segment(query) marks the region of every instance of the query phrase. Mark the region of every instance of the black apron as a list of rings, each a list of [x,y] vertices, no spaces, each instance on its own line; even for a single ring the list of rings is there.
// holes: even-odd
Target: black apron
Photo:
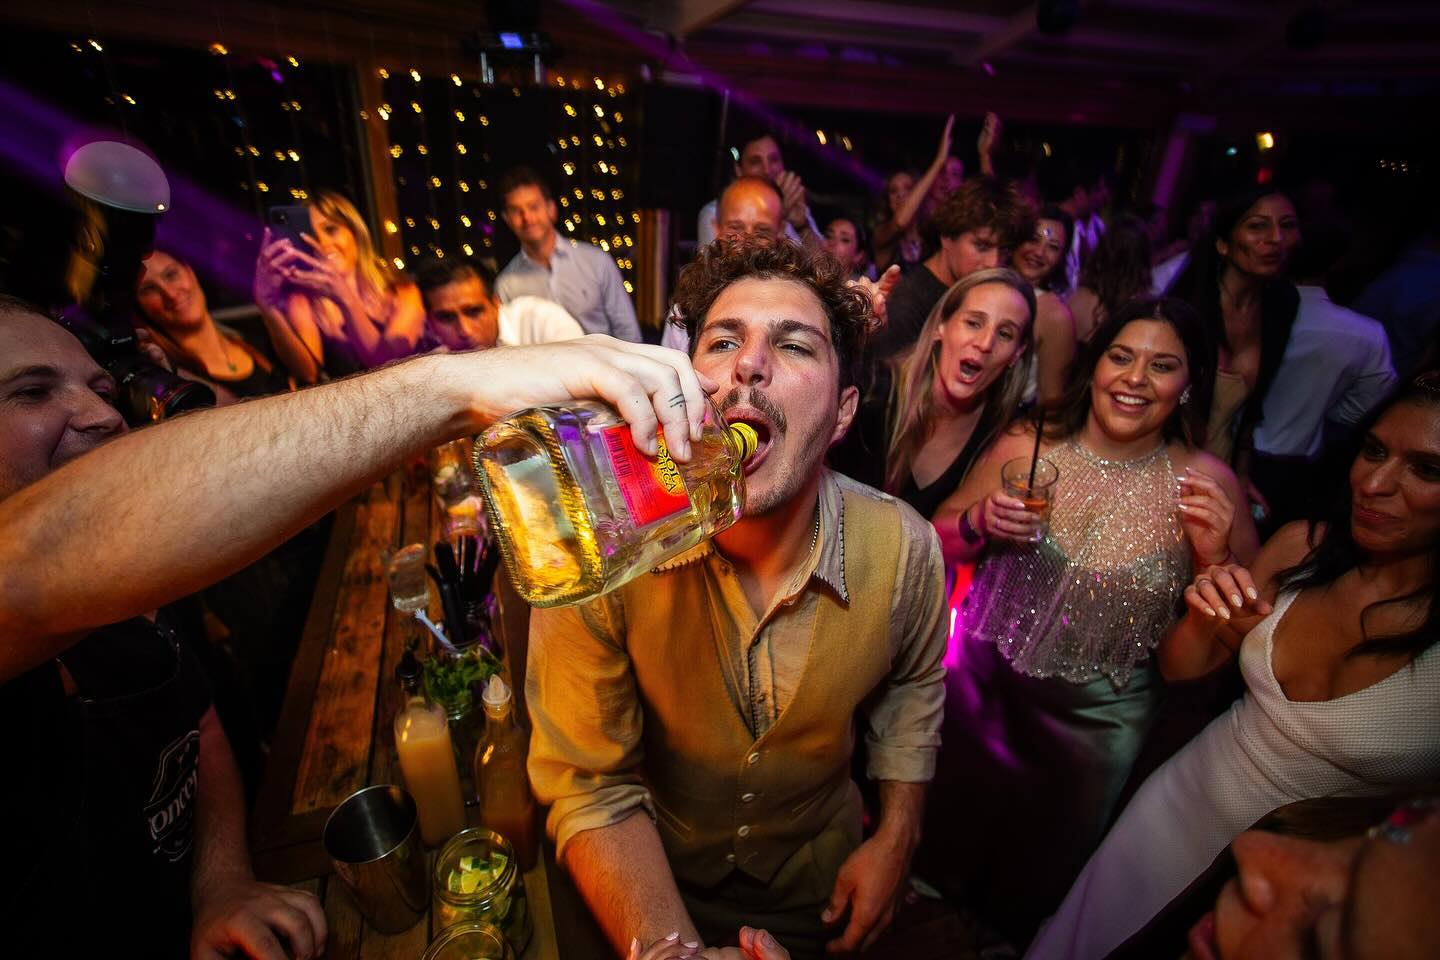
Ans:
[[[50,821],[52,836],[46,837],[20,891],[11,920],[21,943],[34,943],[40,956],[93,955],[115,949],[149,957],[187,957],[190,928],[190,888],[198,786],[199,720],[211,703],[204,677],[194,657],[163,617],[154,624],[138,619],[107,627],[89,636],[57,658],[73,678],[78,694],[66,701],[67,728],[57,773],[67,781],[64,813]]]

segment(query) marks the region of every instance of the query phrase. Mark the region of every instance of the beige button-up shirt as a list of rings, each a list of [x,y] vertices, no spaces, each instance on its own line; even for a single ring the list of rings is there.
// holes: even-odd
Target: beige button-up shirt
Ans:
[[[820,488],[814,544],[808,556],[759,618],[751,607],[732,564],[708,541],[661,565],[645,584],[646,603],[668,604],[667,588],[677,575],[703,579],[710,610],[676,612],[677,636],[684,621],[709,616],[729,658],[720,664],[731,699],[757,738],[766,732],[793,698],[803,674],[822,590],[852,609],[859,604],[887,604],[892,671],[869,701],[867,716],[868,775],[873,779],[924,783],[933,777],[944,697],[942,664],[949,623],[939,542],[930,524],[903,503],[899,508],[901,545],[893,590],[846,582],[842,484],[875,498],[886,496],[826,470]],[[532,611],[528,701],[534,721],[530,771],[537,798],[552,805],[549,824],[560,851],[573,834],[619,822],[641,805],[654,814],[641,772],[643,711],[629,666],[628,643],[674,642],[672,637],[627,637],[623,607],[614,593],[582,606]]]

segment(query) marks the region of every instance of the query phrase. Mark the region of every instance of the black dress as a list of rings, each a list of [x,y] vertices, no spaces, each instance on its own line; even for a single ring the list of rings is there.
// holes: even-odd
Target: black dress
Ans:
[[[886,453],[890,439],[891,405],[893,401],[893,372],[889,364],[879,364],[873,372],[873,378],[864,391],[855,420],[845,438],[830,451],[829,462],[833,469],[869,486],[883,490],[886,468]],[[990,432],[983,416],[961,451],[941,475],[923,488],[917,484],[912,474],[897,497],[911,506],[923,517],[930,519],[944,501],[958,486],[983,447],[983,441]]]

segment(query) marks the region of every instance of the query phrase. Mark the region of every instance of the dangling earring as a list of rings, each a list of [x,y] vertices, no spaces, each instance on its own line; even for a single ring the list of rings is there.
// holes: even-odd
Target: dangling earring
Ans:
[[[1187,405],[1191,398],[1191,388],[1188,384],[1180,396],[1178,401],[1180,405]]]

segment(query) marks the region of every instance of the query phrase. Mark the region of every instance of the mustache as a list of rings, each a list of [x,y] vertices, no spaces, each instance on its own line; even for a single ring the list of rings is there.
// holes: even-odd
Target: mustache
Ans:
[[[736,387],[729,392],[718,405],[722,412],[743,403],[759,411],[772,425],[778,434],[783,435],[787,432],[788,424],[784,414],[761,388],[746,388]]]

